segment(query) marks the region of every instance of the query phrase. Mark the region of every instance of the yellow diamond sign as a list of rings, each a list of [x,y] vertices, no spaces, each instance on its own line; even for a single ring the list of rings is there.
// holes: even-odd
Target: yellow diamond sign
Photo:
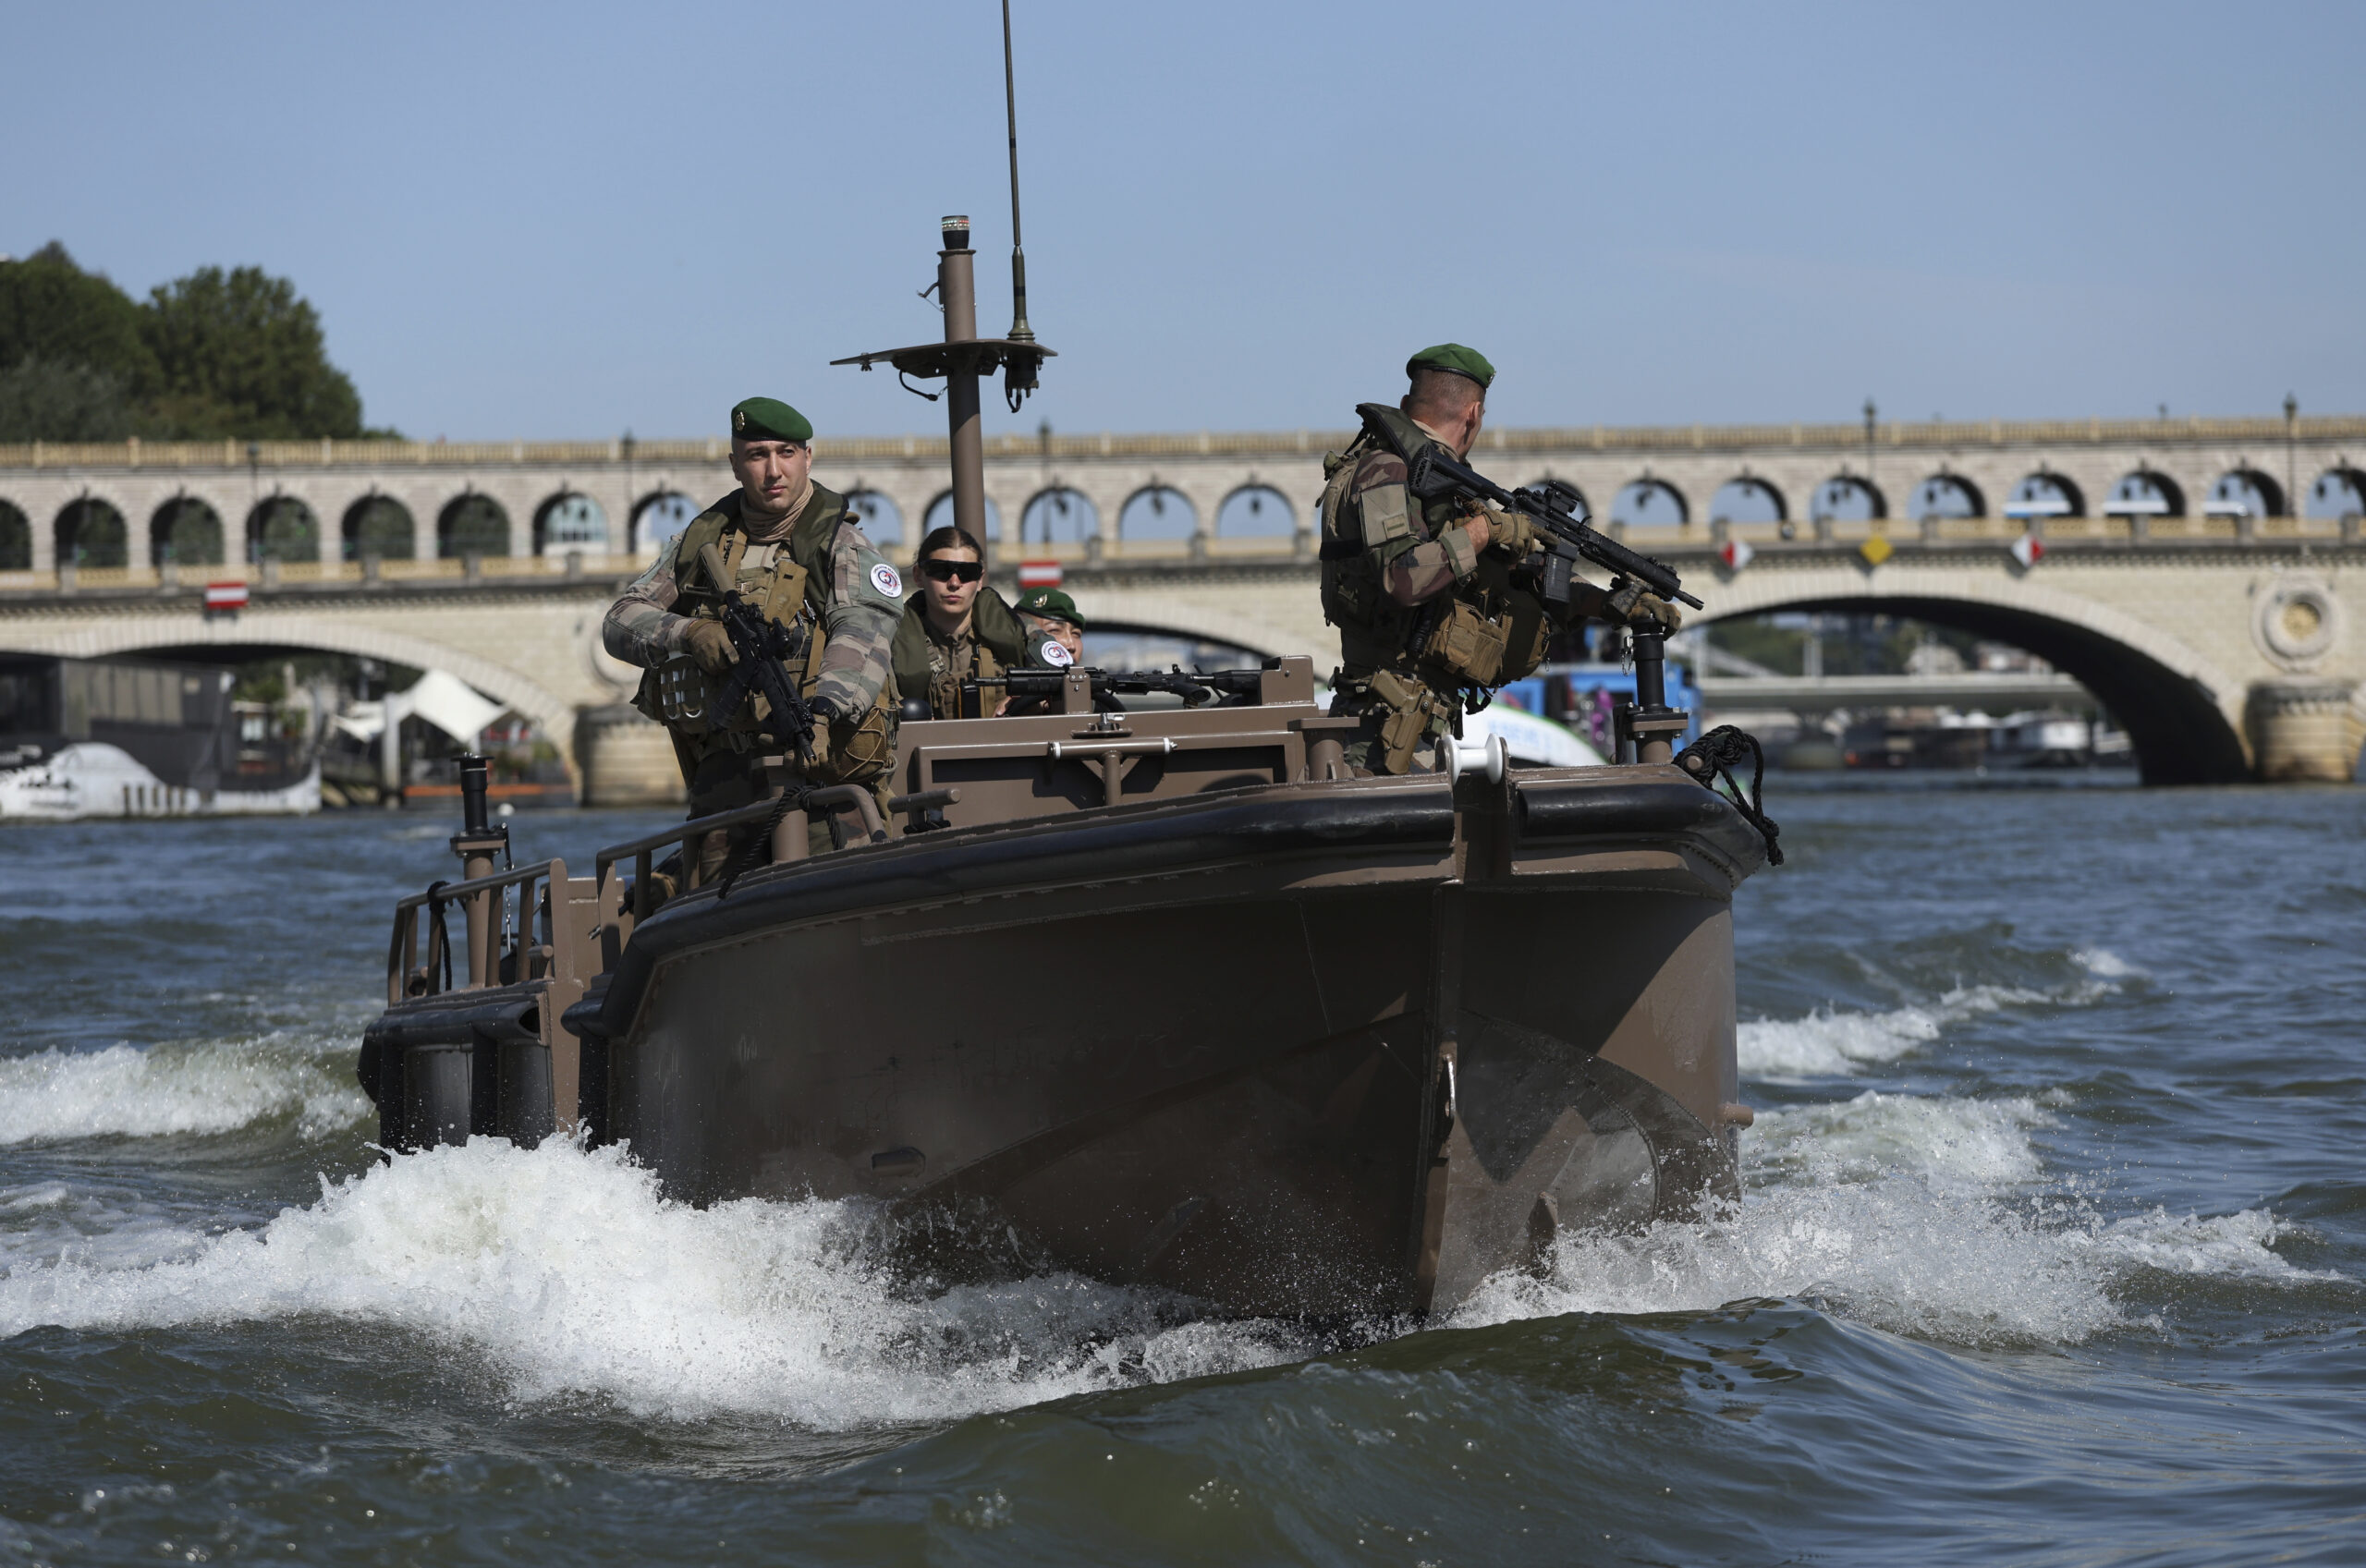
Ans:
[[[1884,536],[1876,534],[1864,541],[1859,548],[1859,552],[1869,565],[1877,567],[1894,553],[1894,547]]]

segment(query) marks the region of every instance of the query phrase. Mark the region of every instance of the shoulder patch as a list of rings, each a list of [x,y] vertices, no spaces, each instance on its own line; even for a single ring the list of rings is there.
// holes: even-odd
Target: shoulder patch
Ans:
[[[1055,668],[1067,668],[1074,663],[1074,656],[1065,645],[1054,640],[1046,639],[1039,645],[1039,655],[1050,666]]]
[[[893,599],[900,599],[903,594],[903,587],[898,574],[893,565],[884,561],[872,564],[869,574],[872,586],[884,596]]]

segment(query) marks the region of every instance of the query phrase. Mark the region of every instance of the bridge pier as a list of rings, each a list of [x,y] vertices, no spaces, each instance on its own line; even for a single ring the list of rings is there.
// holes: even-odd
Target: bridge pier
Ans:
[[[2359,683],[2348,679],[2295,679],[2257,683],[2250,689],[2246,715],[2257,777],[2263,782],[2351,782],[2366,735],[2356,701]]]

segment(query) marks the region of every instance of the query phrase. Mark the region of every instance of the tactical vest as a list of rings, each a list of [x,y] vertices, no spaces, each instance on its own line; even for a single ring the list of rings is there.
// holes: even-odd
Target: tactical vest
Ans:
[[[1354,480],[1362,458],[1378,450],[1408,458],[1438,444],[1399,410],[1369,403],[1359,407],[1365,427],[1348,449],[1325,456],[1326,487],[1322,497],[1322,602],[1327,622],[1341,628],[1344,674],[1352,682],[1384,671],[1419,686],[1443,702],[1473,689],[1488,691],[1531,673],[1543,660],[1547,636],[1544,603],[1532,585],[1515,581],[1511,565],[1498,550],[1482,553],[1477,570],[1444,595],[1417,605],[1402,605],[1388,594],[1378,549],[1398,539],[1433,540],[1465,519],[1461,506],[1448,498],[1423,503],[1401,490],[1366,504],[1353,500]]]
[[[816,484],[808,504],[766,566],[750,563],[754,548],[740,520],[742,498],[736,491],[695,517],[676,541],[670,565],[677,593],[672,613],[694,619],[720,620],[720,596],[701,557],[704,545],[716,545],[736,590],[769,620],[791,629],[791,651],[782,662],[809,699],[818,686],[827,638],[824,622],[831,589],[831,554],[839,529],[856,519],[840,496]],[[634,706],[672,731],[687,779],[720,751],[751,758],[769,744],[760,738],[760,722],[771,716],[762,694],[753,695],[718,729],[711,721],[724,681],[710,677],[689,654],[676,654],[643,675]],[[829,754],[813,783],[866,782],[884,772],[894,760],[893,682],[885,684],[868,712],[833,724]]]
[[[959,686],[966,679],[996,676],[1027,662],[1028,633],[1024,624],[993,588],[982,586],[972,602],[970,628],[973,648],[972,669],[949,671],[942,677],[934,673],[930,654],[931,637],[925,620],[924,590],[915,589],[893,641],[892,655],[897,689],[905,695],[928,697],[932,718],[944,719],[959,717]],[[994,703],[989,699],[983,706],[990,714]]]

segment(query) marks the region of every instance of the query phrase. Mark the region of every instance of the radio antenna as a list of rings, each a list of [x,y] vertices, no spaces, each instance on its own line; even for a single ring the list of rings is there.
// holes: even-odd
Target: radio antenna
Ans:
[[[1014,322],[1006,336],[1016,342],[1032,342],[1035,338],[1028,320],[1025,262],[1021,235],[1015,92],[1009,0],[1003,0],[1002,7],[1006,64],[1006,90],[1014,243],[1012,259],[1013,279]]]

